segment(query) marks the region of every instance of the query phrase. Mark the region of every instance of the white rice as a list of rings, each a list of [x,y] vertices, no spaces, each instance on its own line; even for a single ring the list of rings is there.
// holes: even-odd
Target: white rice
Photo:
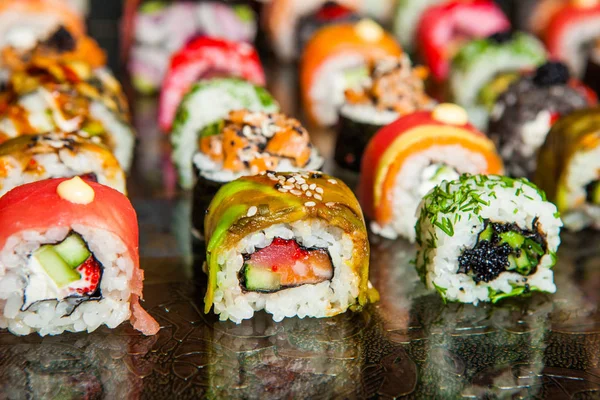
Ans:
[[[397,112],[388,110],[380,110],[370,104],[351,104],[345,103],[340,109],[340,114],[345,117],[354,121],[368,124],[385,126],[399,118],[399,114]]]
[[[7,328],[14,334],[23,336],[37,331],[41,336],[59,334],[65,331],[77,332],[82,331],[92,332],[103,324],[112,329],[130,318],[130,308],[129,299],[131,294],[129,286],[134,267],[132,260],[125,256],[127,250],[123,242],[110,232],[81,225],[75,224],[70,227],[57,227],[44,231],[23,231],[9,238],[0,254],[0,319],[0,328]],[[48,300],[33,304],[25,311],[21,311],[24,301],[23,293],[29,281],[25,273],[29,255],[43,244],[60,242],[67,236],[71,229],[83,237],[94,255],[104,268],[100,284],[102,299],[83,302],[70,315],[66,315],[68,303],[62,301]]]
[[[600,36],[600,25],[595,16],[591,15],[588,20],[577,21],[577,29],[569,29],[566,34],[562,36],[562,40],[560,44],[561,52],[561,60],[569,65],[571,73],[580,78],[585,74],[585,63],[588,56],[586,53],[586,44],[592,42]]]
[[[343,312],[351,305],[356,303],[359,292],[359,277],[352,271],[352,262],[353,242],[350,236],[337,227],[332,227],[320,220],[297,221],[290,224],[279,224],[273,225],[264,230],[250,234],[240,241],[235,247],[220,253],[218,260],[220,270],[217,274],[217,284],[214,296],[214,310],[222,320],[230,320],[237,323],[252,317],[255,311],[263,310],[272,315],[275,321],[280,321],[286,317],[327,317]],[[334,266],[333,278],[329,281],[284,289],[273,293],[245,292],[241,289],[238,273],[243,267],[243,254],[250,254],[271,244],[274,237],[286,239],[295,239],[301,246],[327,248]]]

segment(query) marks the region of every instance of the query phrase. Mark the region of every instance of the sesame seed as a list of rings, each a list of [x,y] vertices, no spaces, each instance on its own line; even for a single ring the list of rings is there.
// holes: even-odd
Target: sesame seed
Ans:
[[[288,191],[287,189],[279,188],[278,191],[282,193],[287,193]]]
[[[311,201],[309,202],[304,203],[305,206],[310,207],[316,206],[316,203]]]
[[[305,194],[307,197],[311,197],[312,196],[312,192],[308,191],[306,191]]]
[[[289,190],[294,189],[294,186],[292,185],[284,185],[283,188]]]
[[[315,193],[314,198],[318,200],[322,200],[322,196],[318,194],[316,194]]]
[[[311,190],[315,190],[316,186],[317,185],[313,183],[313,185],[312,183],[309,187]]]
[[[287,183],[290,183],[291,184],[295,183],[295,179],[293,177],[288,179],[287,178]]]
[[[308,184],[303,184],[301,187],[302,190],[304,191],[308,190],[309,186]]]
[[[336,204],[333,202],[327,202],[325,205],[328,207],[332,207]]]
[[[297,176],[296,178],[296,182],[302,184],[304,184],[306,182],[305,179],[300,176]]]
[[[256,206],[252,206],[248,209],[247,213],[247,217],[251,217],[255,215],[256,214],[258,210]]]
[[[303,193],[299,190],[294,189],[290,191],[290,193],[295,195],[298,196],[299,196]]]
[[[328,182],[332,184],[337,184],[337,181],[334,179],[328,179]]]
[[[321,187],[317,187],[315,190],[317,193],[322,194],[324,193],[324,191]]]

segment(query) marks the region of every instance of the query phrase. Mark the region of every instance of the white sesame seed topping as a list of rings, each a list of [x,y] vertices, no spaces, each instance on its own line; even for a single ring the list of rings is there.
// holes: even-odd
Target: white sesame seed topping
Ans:
[[[295,179],[293,177],[288,179],[287,178],[287,183],[291,184],[295,183]]]
[[[328,202],[325,204],[327,207],[331,207],[335,205],[335,203],[333,202]]]
[[[311,197],[312,196],[312,192],[308,191],[305,192],[305,193],[307,197]]]
[[[328,179],[328,182],[332,184],[337,184],[337,181],[334,179]]]
[[[303,193],[299,190],[293,189],[295,190],[291,190],[290,193],[295,195],[298,196],[299,196]]]
[[[307,207],[311,207],[316,206],[316,203],[312,201],[310,201],[303,204]]]
[[[324,193],[324,191],[321,187],[317,187],[315,190],[317,193],[322,194]]]
[[[252,206],[248,209],[247,213],[247,217],[251,217],[255,215],[256,214],[258,210],[256,206]]]
[[[287,193],[288,191],[287,189],[279,188],[278,191],[282,193]]]
[[[296,178],[296,182],[302,184],[304,184],[306,182],[305,179],[300,176],[297,176]]]
[[[315,193],[314,198],[318,200],[322,200],[322,196],[318,194],[316,194]]]
[[[309,186],[308,184],[303,184],[301,187],[302,190],[304,191],[308,190]]]
[[[283,185],[282,188],[289,190],[294,189],[294,186],[292,185]]]
[[[317,185],[313,183],[313,185],[312,183],[309,187],[311,190],[315,190],[316,186]]]

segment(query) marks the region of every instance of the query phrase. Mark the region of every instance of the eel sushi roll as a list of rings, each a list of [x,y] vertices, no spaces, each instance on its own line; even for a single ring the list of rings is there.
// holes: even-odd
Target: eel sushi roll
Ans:
[[[196,83],[184,98],[179,106],[170,137],[173,149],[172,158],[178,170],[178,182],[183,189],[189,189],[194,185],[192,159],[197,150],[201,132],[219,132],[222,120],[227,117],[230,111],[244,109],[251,111],[277,112],[279,108],[277,103],[265,89],[247,81],[235,78],[217,78]]]
[[[430,7],[441,3],[447,0],[398,0],[394,12],[393,31],[397,39],[405,50],[406,51],[412,54],[416,49],[416,35],[418,24],[424,12]]]
[[[159,111],[158,120],[160,128],[166,132],[170,131],[176,115],[176,111],[185,95],[198,80],[207,80],[217,77],[237,77],[261,86],[265,85],[265,78],[261,62],[257,52],[250,44],[242,42],[235,42],[222,39],[207,37],[200,37],[191,41],[176,53],[173,56],[163,82],[159,100]]]
[[[315,172],[293,173],[277,173],[269,172],[258,175],[242,177],[223,186],[210,204],[205,223],[205,235],[207,242],[207,260],[205,266],[208,277],[208,286],[205,298],[205,312],[209,312],[212,307],[221,320],[230,320],[237,323],[252,317],[255,311],[264,310],[277,322],[286,317],[328,317],[342,313],[349,309],[356,311],[379,297],[368,281],[369,247],[367,233],[360,206],[351,190],[341,182],[329,176]]]
[[[155,334],[159,328],[158,323],[140,306],[144,275],[139,266],[138,245],[138,228],[136,214],[128,199],[122,194],[111,188],[77,177],[45,180],[19,186],[0,198],[0,224],[3,228],[0,239],[0,326],[19,336],[35,332],[43,336],[69,332],[93,331],[103,324],[112,329],[127,320],[131,320],[133,327],[145,334]]]
[[[468,123],[466,111],[455,104],[440,104],[431,111],[421,111],[404,116],[379,131],[368,144],[363,157],[359,186],[359,197],[366,215],[371,221],[371,228],[373,232],[386,238],[393,239],[401,236],[414,243],[415,237],[416,210],[423,196],[431,189],[442,181],[456,179],[463,173],[482,174],[501,174],[503,170],[502,162],[492,141]]]
[[[550,62],[541,66],[533,73],[525,73],[503,93],[499,96],[491,113],[488,134],[496,144],[505,164],[506,170],[510,176],[531,178],[536,169],[537,161],[537,152],[543,144],[552,125],[560,116],[567,115],[575,110],[588,107],[591,101],[584,91],[577,87],[569,77],[569,71],[565,64],[555,62]]]
[[[151,1],[126,0],[122,25],[122,47],[126,53],[127,65],[135,89],[141,93],[150,94],[159,90],[169,65],[170,58],[189,41],[200,35],[234,41],[253,43],[257,32],[257,18],[251,6],[242,2],[236,4],[220,1]]]
[[[503,298],[515,296],[534,291],[554,293],[556,289],[552,268],[556,261],[556,252],[560,242],[559,232],[562,224],[555,205],[547,201],[544,192],[525,179],[513,179],[496,175],[463,175],[458,180],[442,182],[425,196],[419,207],[416,229],[417,243],[416,270],[428,288],[437,290],[444,300],[475,304],[488,301],[495,302]]]
[[[600,230],[600,108],[594,108],[583,110],[579,110],[559,119],[552,128],[538,154],[538,167],[536,171],[534,180],[548,195],[549,199],[555,203],[562,215],[565,226],[570,230],[577,231],[589,227]]]
[[[490,92],[497,93],[502,91],[511,81],[510,73],[534,69],[546,61],[546,51],[542,42],[527,33],[499,32],[487,38],[474,40],[463,46],[453,59],[449,79],[449,90],[451,98],[458,104],[466,108],[473,123],[481,129],[487,127],[489,110],[486,106],[486,98],[490,96]],[[490,97],[494,98],[494,94]]]
[[[82,176],[126,194],[125,175],[117,160],[110,150],[103,145],[82,137],[74,133],[53,132],[37,135],[24,135],[8,140],[0,145],[0,196],[4,195],[15,187],[28,183],[51,178]]]
[[[132,161],[135,142],[135,135],[129,121],[129,110],[127,101],[120,85],[107,68],[94,69],[86,63],[78,61],[69,61],[61,62],[43,57],[38,57],[28,64],[26,70],[14,72],[11,76],[7,91],[0,93],[0,142],[24,134],[37,134],[55,131],[70,132],[78,132],[86,137],[96,137],[111,149],[124,170],[128,170]]]
[[[378,130],[401,116],[420,110],[433,108],[435,102],[425,93],[424,82],[429,72],[423,67],[411,68],[411,62],[407,55],[399,57],[388,57],[375,60],[369,64],[369,74],[360,87],[347,89],[345,93],[345,101],[339,111],[338,132],[335,150],[335,160],[338,165],[353,171],[359,172],[363,152],[369,141]]]
[[[219,188],[226,183],[245,175],[254,175],[267,171],[279,171],[294,172],[320,170],[325,162],[312,145],[307,131],[298,120],[276,113],[254,112],[246,110],[237,110],[232,112],[216,126],[210,126],[200,133],[198,151],[193,158],[194,169],[197,177],[194,192],[192,218],[193,234],[200,239],[204,230],[204,218],[210,202]]]
[[[451,60],[460,48],[471,39],[482,38],[498,32],[504,31],[510,28],[510,23],[500,7],[490,0],[450,0],[429,7],[422,14],[419,21],[416,34],[416,47],[422,60],[432,73],[432,77],[438,82],[446,81],[450,71]]]
[[[376,23],[370,20],[362,20],[355,24],[338,24],[325,27],[319,30],[307,44],[302,57],[299,69],[300,89],[303,108],[312,123],[322,126],[333,126],[338,120],[338,109],[344,101],[344,91],[357,85],[367,73],[366,66],[370,60],[388,56],[397,57],[403,52],[392,36],[388,34]]]

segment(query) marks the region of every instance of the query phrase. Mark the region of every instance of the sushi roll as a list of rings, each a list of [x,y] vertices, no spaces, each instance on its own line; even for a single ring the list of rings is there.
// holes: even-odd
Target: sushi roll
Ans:
[[[430,7],[446,1],[447,0],[398,0],[394,11],[393,30],[396,37],[404,49],[412,54],[416,49],[416,33],[418,24],[423,13]]]
[[[212,307],[221,320],[230,320],[237,323],[252,317],[255,311],[264,310],[277,322],[286,317],[328,317],[342,313],[349,309],[357,311],[379,297],[368,281],[369,247],[367,233],[360,207],[351,190],[335,178],[317,172],[291,173],[268,173],[243,177],[223,186],[212,201],[208,210],[205,225],[207,248],[205,269],[208,275],[208,286],[205,298],[205,313],[209,312]]]
[[[190,189],[193,184],[193,175],[192,158],[198,147],[199,134],[211,125],[218,133],[218,127],[222,120],[233,110],[245,109],[252,111],[277,112],[279,107],[276,102],[265,89],[246,81],[235,78],[216,78],[211,80],[201,81],[192,87],[179,106],[170,137],[173,149],[172,159],[178,170],[178,182],[183,189]]]
[[[110,150],[101,144],[95,143],[93,139],[86,139],[75,133],[54,132],[37,135],[24,135],[8,140],[0,145],[0,196],[4,195],[15,187],[28,183],[51,178],[82,176],[126,194],[125,175],[117,160]]]
[[[560,11],[570,0],[508,0],[509,14],[513,23],[515,30],[523,31],[531,33],[539,37],[544,37],[549,23],[556,13]]]
[[[576,231],[589,227],[600,230],[600,107],[583,110],[579,110],[559,119],[549,132],[545,142],[539,151],[538,164],[534,180],[540,187],[548,193],[549,199],[555,203],[561,213],[566,227],[571,230]]]
[[[309,134],[297,120],[278,113],[253,112],[246,110],[237,110],[229,113],[227,117],[216,125],[210,126],[200,133],[199,148],[193,159],[194,169],[198,178],[194,190],[192,218],[195,236],[200,238],[204,229],[204,220],[205,212],[217,190],[226,183],[245,175],[254,175],[267,171],[281,171],[292,172],[312,170],[320,170],[325,162],[310,142]]]
[[[473,123],[482,129],[487,126],[489,112],[483,102],[489,90],[488,84],[501,74],[534,69],[546,61],[546,51],[542,42],[530,35],[525,33],[501,32],[486,38],[474,40],[463,46],[453,59],[449,79],[449,89],[451,98],[458,104],[466,108]]]
[[[444,103],[437,106],[431,111],[420,111],[405,116],[381,129],[369,143],[364,153],[361,170],[359,186],[359,197],[365,213],[371,220],[371,228],[373,232],[386,238],[393,239],[401,236],[414,243],[415,235],[416,210],[423,196],[431,189],[442,181],[458,178],[462,173],[483,174],[502,174],[503,165],[492,141],[469,124],[465,110],[453,104]]]
[[[340,167],[359,172],[363,152],[372,136],[382,127],[392,122],[401,116],[420,110],[433,108],[435,102],[425,93],[424,82],[428,74],[427,68],[421,67],[412,68],[409,57],[405,55],[398,58],[388,57],[375,60],[369,63],[368,70],[368,76],[360,87],[350,88],[345,91],[345,100],[339,111],[338,132],[335,150],[335,161]]]
[[[3,228],[0,239],[0,326],[19,336],[35,332],[43,336],[70,332],[93,331],[103,324],[112,329],[127,320],[131,320],[133,327],[145,334],[155,334],[159,329],[158,323],[140,306],[144,274],[139,266],[138,245],[138,228],[136,214],[128,199],[122,194],[108,187],[77,177],[45,180],[19,186],[0,198],[0,224]]]
[[[541,66],[533,73],[525,73],[503,93],[499,97],[491,114],[488,134],[495,142],[504,161],[507,173],[515,177],[526,177],[531,178],[536,169],[538,149],[542,146],[553,123],[562,115],[566,115],[577,109],[585,108],[590,105],[590,100],[582,90],[574,85],[570,79],[568,68],[564,64],[556,62],[550,62]]]
[[[109,71],[105,68],[92,69],[88,64],[79,61],[61,62],[44,58],[36,58],[22,71],[18,71],[12,74],[7,91],[0,93],[0,142],[24,134],[37,134],[55,131],[78,132],[87,137],[96,136],[112,150],[123,169],[128,170],[132,161],[135,139],[135,135],[129,121],[129,110],[127,101],[120,85]]]
[[[585,73],[583,79],[583,83],[593,90],[597,95],[600,95],[600,37],[594,43],[593,47],[588,58],[587,64],[585,69]]]
[[[403,52],[392,36],[388,34],[377,24],[370,20],[363,20],[355,24],[337,24],[320,29],[307,44],[303,54],[299,70],[300,88],[303,107],[305,112],[313,123],[322,126],[330,126],[336,124],[338,116],[337,112],[343,101],[345,89],[355,86],[366,74],[366,66],[369,60],[387,56],[397,57]]]
[[[442,182],[425,196],[419,207],[416,229],[417,245],[416,268],[421,278],[428,288],[437,290],[444,300],[475,304],[488,301],[495,302],[501,299],[536,291],[552,293],[556,291],[552,268],[556,261],[556,252],[560,243],[559,233],[562,224],[555,206],[546,200],[544,192],[525,179],[515,179],[494,175],[463,175],[458,180]]]
[[[229,41],[207,37],[199,37],[189,43],[173,55],[163,82],[159,102],[159,125],[163,131],[167,132],[171,130],[177,108],[185,95],[195,82],[199,80],[217,77],[238,77],[262,86],[266,83],[262,66],[257,52],[252,46],[246,43]]]
[[[495,33],[504,31],[510,28],[510,23],[500,7],[490,0],[450,0],[427,8],[421,17],[417,28],[416,39],[420,57],[431,72],[434,79],[438,82],[446,80],[449,74],[451,61],[453,57],[460,48],[471,39],[486,37]]]

